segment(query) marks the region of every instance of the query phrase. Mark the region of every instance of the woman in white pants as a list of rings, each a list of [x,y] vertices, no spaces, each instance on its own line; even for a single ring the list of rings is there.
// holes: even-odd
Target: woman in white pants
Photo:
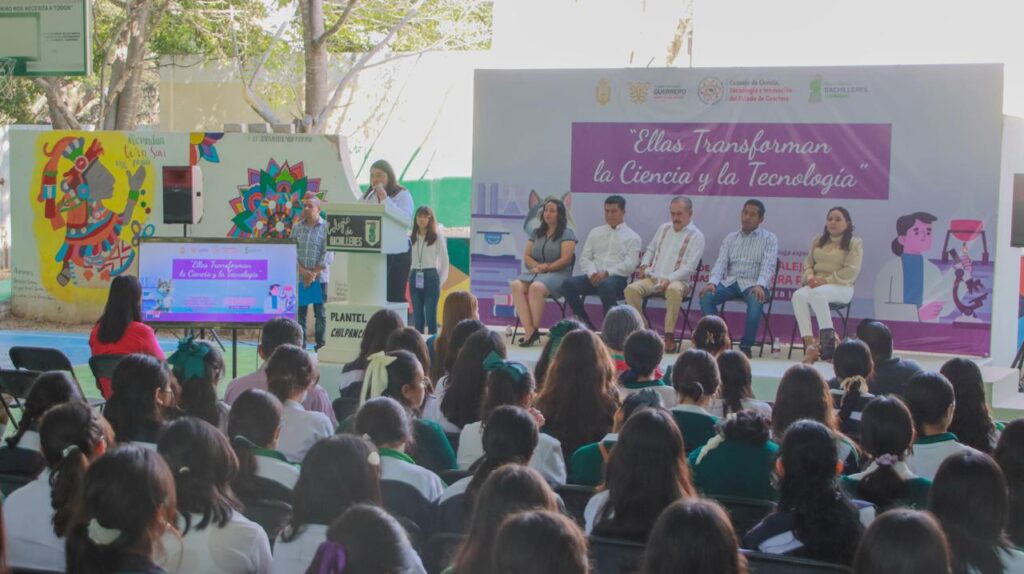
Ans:
[[[849,213],[844,207],[833,207],[828,212],[823,233],[815,237],[805,259],[802,280],[803,286],[792,294],[792,302],[794,313],[805,348],[805,361],[812,361],[819,355],[826,360],[830,358],[835,348],[836,340],[829,303],[850,303],[854,293],[854,283],[861,268],[863,251],[861,238],[853,237],[854,226]],[[810,314],[812,310],[818,322],[821,344],[820,349],[813,333]]]

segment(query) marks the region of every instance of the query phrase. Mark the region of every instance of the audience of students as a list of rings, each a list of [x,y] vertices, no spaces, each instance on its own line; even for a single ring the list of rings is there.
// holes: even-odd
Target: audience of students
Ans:
[[[714,399],[708,411],[715,417],[724,418],[733,413],[737,413],[743,410],[754,410],[770,420],[772,415],[772,407],[766,402],[758,400],[754,397],[752,386],[752,376],[750,360],[741,351],[726,350],[717,355],[716,361],[718,366],[721,385],[718,397]]]
[[[117,365],[112,374],[111,383],[113,394],[106,404],[103,413],[115,433],[117,442],[121,444],[133,442],[153,450],[164,424],[178,414],[172,383],[172,376],[166,364],[149,355],[133,354],[125,357]]]
[[[226,403],[219,400],[217,396],[217,387],[226,370],[223,356],[214,343],[186,338],[180,342],[177,350],[167,360],[181,389],[178,405],[184,414],[199,418],[219,428],[222,432],[226,430],[229,407]]]
[[[739,540],[729,516],[721,506],[714,501],[698,498],[686,498],[674,502],[662,512],[652,528],[642,560],[640,574],[748,574],[747,561],[739,548]]]
[[[933,516],[926,512],[904,509],[892,509],[876,518],[864,533],[853,563],[854,574],[951,574],[950,548],[945,533]]]
[[[645,327],[645,322],[639,311],[628,305],[617,305],[607,312],[603,321],[601,331],[601,336],[607,347],[614,362],[616,373],[620,374],[629,369],[625,361],[624,353],[625,343],[629,336]],[[579,324],[579,328],[586,328],[584,324]],[[661,347],[664,349],[664,342]]]
[[[67,371],[50,371],[39,374],[29,388],[25,396],[18,429],[4,441],[4,445],[0,449],[0,473],[35,476],[48,465],[41,453],[41,445],[39,426],[44,413],[53,407],[73,400],[82,401],[78,387]]]
[[[386,350],[387,341],[391,334],[403,327],[403,320],[395,311],[388,309],[380,309],[371,315],[364,328],[363,335],[360,342],[360,351],[356,358],[343,367],[339,385],[339,391],[342,397],[357,398],[360,393],[361,385],[370,355]]]
[[[543,388],[545,379],[549,369],[549,366],[562,342],[565,336],[570,332],[578,330],[589,330],[584,324],[574,319],[563,319],[550,329],[548,338],[534,367],[534,374],[538,389]],[[622,370],[626,369],[624,362],[623,363]]]
[[[720,386],[720,378],[715,358],[705,350],[689,349],[677,358],[672,371],[672,384],[677,394],[678,402],[671,410],[682,434],[688,453],[705,444],[716,434],[715,428],[720,420],[708,412]]]
[[[467,470],[484,455],[482,439],[484,430],[483,423],[497,407],[508,405],[521,407],[529,411],[537,423],[538,427],[542,427],[544,423],[543,415],[531,406],[535,397],[535,386],[533,376],[524,364],[501,359],[495,352],[486,357],[484,364],[487,376],[485,385],[486,389],[480,413],[480,421],[470,423],[464,426],[460,434],[457,458],[459,469]],[[536,450],[530,462],[530,466],[537,470],[547,480],[553,484],[564,484],[568,477],[560,442],[549,434],[540,434]]]
[[[894,394],[902,396],[907,383],[912,376],[924,369],[915,361],[898,357],[893,355],[893,342],[892,335],[888,327],[882,322],[871,319],[865,319],[858,324],[856,335],[857,339],[867,344],[871,352],[874,370],[871,378],[868,382],[868,390],[875,395]]]
[[[868,383],[873,371],[873,362],[870,350],[863,342],[855,340],[847,340],[835,346],[832,359],[835,375],[834,384],[830,382],[830,390],[833,396],[833,403],[838,410],[840,429],[846,435],[855,439],[860,436],[861,414],[865,406],[875,396],[867,391]]]
[[[588,574],[590,570],[587,540],[575,522],[560,513],[544,510],[537,510],[514,514],[503,522],[499,530],[494,547],[491,573],[496,574]]]
[[[953,385],[955,409],[948,431],[956,435],[958,442],[990,455],[997,443],[1001,429],[992,419],[986,399],[983,379],[980,368],[974,361],[961,357],[957,357],[949,360],[942,365],[940,372]]]
[[[433,502],[440,498],[445,485],[435,473],[419,465],[407,452],[414,440],[411,420],[408,411],[397,401],[389,397],[378,397],[368,401],[360,408],[355,421],[355,432],[374,443],[381,457],[380,480],[402,482],[413,487],[428,501]]]
[[[228,433],[239,463],[239,469],[232,482],[233,490],[243,502],[269,499],[291,502],[292,491],[299,477],[299,467],[288,460],[286,456],[276,449],[280,434],[283,409],[281,402],[271,393],[257,389],[251,389],[242,393],[236,400],[229,413]]]
[[[692,348],[705,351],[709,353],[716,358],[732,346],[727,325],[723,319],[715,315],[709,315],[701,318],[697,323],[691,336]]]
[[[446,374],[445,367],[451,340],[455,327],[465,319],[479,320],[477,298],[468,291],[451,291],[445,299],[442,312],[442,320],[438,333],[427,338],[426,345],[430,356],[431,368],[430,373],[432,381],[436,384],[441,377]]]
[[[778,454],[778,446],[770,440],[770,422],[763,414],[750,410],[744,410],[733,414],[719,424],[716,435],[704,445],[693,450],[689,455],[689,463],[693,470],[694,484],[701,493],[708,496],[730,496],[758,500],[775,500],[777,495],[773,482],[774,465]]]
[[[832,431],[836,443],[838,460],[843,464],[843,473],[848,474],[859,471],[859,452],[855,443],[840,432],[838,417],[833,408],[833,400],[827,384],[820,373],[813,367],[801,363],[791,367],[784,372],[779,384],[773,409],[772,422],[773,439],[780,444],[789,426],[802,419],[809,419],[822,423]]]
[[[619,434],[625,422],[634,413],[644,408],[660,408],[664,406],[660,395],[654,389],[644,389],[626,396],[613,418],[613,426],[611,432],[607,434],[599,441],[582,446],[573,454],[570,464],[570,483],[580,485],[595,486],[604,481],[605,468],[610,456],[611,450],[617,442]]]
[[[1009,510],[1009,522],[1007,526],[1007,535],[1017,548],[1024,548],[1024,419],[1017,419],[1007,424],[1001,435],[993,456],[1002,469],[1008,488]]]
[[[676,404],[677,398],[675,390],[661,379],[659,366],[664,356],[664,343],[661,336],[651,329],[641,329],[633,333],[627,338],[623,349],[627,370],[618,375],[618,389],[621,395],[625,396],[646,388],[650,388],[662,395],[662,400],[666,407],[671,407]]]

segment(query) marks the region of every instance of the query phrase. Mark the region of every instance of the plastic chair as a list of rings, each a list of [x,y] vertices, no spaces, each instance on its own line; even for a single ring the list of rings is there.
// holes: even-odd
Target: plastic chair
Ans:
[[[720,503],[729,514],[735,530],[739,534],[745,533],[761,522],[764,518],[776,510],[776,503],[769,501],[727,496],[716,496],[712,498]]]
[[[596,487],[581,485],[566,484],[555,487],[555,491],[562,499],[569,514],[581,527],[584,523],[584,512],[587,504],[596,491]]]
[[[825,574],[848,573],[852,572],[850,568],[840,565],[782,555],[776,555],[746,550],[741,550],[748,562],[748,568],[751,574]]]
[[[24,410],[22,402],[25,398],[29,389],[39,373],[35,371],[0,369],[0,392],[11,398],[0,400],[9,420],[15,430],[19,426],[14,417],[13,408]]]
[[[383,507],[393,515],[403,517],[418,525],[421,531],[425,531],[429,529],[432,523],[434,511],[436,506],[429,500],[415,487],[407,483],[394,480],[381,480],[380,485]]]
[[[288,523],[292,513],[291,505],[279,500],[262,499],[244,501],[244,508],[243,515],[250,520],[260,525],[266,533],[272,548],[278,535]]]
[[[689,314],[692,308],[694,298],[697,291],[697,286],[701,269],[703,265],[703,259],[699,259],[696,270],[690,280],[690,290],[686,296],[682,299],[680,313],[682,316],[682,326],[678,340],[685,340],[686,336],[687,330],[691,329],[689,318]],[[652,295],[643,299],[642,307],[641,311],[647,324],[650,325],[647,313],[648,300],[654,298],[665,299],[664,293]]]
[[[466,537],[462,535],[446,533],[441,533],[432,535],[424,546],[423,560],[426,571],[430,574],[439,574],[445,570],[452,563],[459,548]]]
[[[845,339],[848,331],[848,324],[852,302],[844,303],[829,303],[829,308],[830,312],[835,313],[840,320],[842,327],[842,334],[841,339]],[[791,333],[790,346],[787,357],[787,359],[791,359],[794,350],[798,348],[801,350],[805,349],[802,339],[798,341],[797,337],[798,333],[798,327],[795,322]]]
[[[758,347],[759,351],[759,356],[763,357],[764,348],[766,344],[770,347],[774,339],[774,334],[771,328],[770,321],[773,306],[777,291],[777,282],[781,265],[781,259],[777,258],[771,286],[766,300],[761,312],[762,316],[761,319],[764,326],[761,339],[754,342],[753,347]],[[725,305],[731,301],[742,301],[742,297],[737,297],[732,299],[722,302],[719,307],[718,315],[724,319]],[[739,337],[733,341],[734,346],[739,344]]]
[[[631,574],[637,571],[645,548],[644,544],[630,541],[599,537],[593,535],[588,537],[590,554],[594,564],[596,574]]]

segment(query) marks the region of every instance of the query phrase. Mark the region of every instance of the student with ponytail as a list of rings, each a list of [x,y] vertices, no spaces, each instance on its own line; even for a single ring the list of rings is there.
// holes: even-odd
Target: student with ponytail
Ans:
[[[228,426],[228,434],[239,462],[239,470],[232,482],[233,490],[243,502],[247,500],[274,499],[290,503],[292,490],[299,477],[299,467],[288,460],[282,452],[275,451],[280,433],[283,408],[280,401],[270,393],[257,389],[250,389],[239,395],[230,411]]]
[[[538,410],[531,408],[535,395],[534,377],[523,363],[504,360],[494,352],[484,359],[484,367],[487,372],[486,388],[480,415],[481,421],[465,425],[459,438],[458,464],[460,469],[467,469],[484,455],[482,443],[484,422],[497,407],[507,405],[522,407],[530,412],[539,426],[543,426],[544,420],[543,416]],[[529,465],[542,474],[551,484],[566,484],[567,473],[560,442],[552,436],[540,433],[536,451]]]
[[[388,397],[377,397],[366,402],[357,413],[355,423],[355,432],[374,443],[381,455],[381,480],[401,482],[413,487],[428,501],[433,502],[439,498],[445,486],[437,474],[416,464],[415,460],[406,453],[413,442],[412,422],[406,409],[395,399]]]
[[[136,445],[126,445],[113,450],[98,458],[87,471],[82,486],[82,498],[75,523],[68,532],[66,569],[69,574],[162,574],[166,572],[155,563],[165,531],[175,536],[176,504],[174,481],[168,466],[160,455],[149,449]]]
[[[281,430],[277,447],[291,462],[300,463],[307,452],[318,440],[333,435],[335,430],[328,417],[321,412],[307,411],[302,404],[307,392],[317,381],[319,374],[308,352],[298,346],[287,344],[278,347],[267,361],[266,370],[268,390],[283,403]]]
[[[183,417],[169,424],[164,430],[158,443],[158,450],[167,462],[175,481],[179,518],[176,524],[182,536],[165,534],[162,542],[165,549],[159,561],[168,572],[220,574],[266,574],[270,572],[271,556],[269,541],[263,528],[241,515],[242,506],[232,491],[230,484],[238,469],[238,462],[225,436],[206,421],[193,417]]]
[[[327,540],[320,544],[306,574],[421,574],[425,572],[420,559],[413,548],[405,531],[397,520],[379,507],[366,504],[356,504],[331,524],[327,531]]]
[[[891,395],[873,398],[863,410],[863,417],[860,423],[861,431],[861,445],[864,451],[871,459],[871,464],[862,472],[842,478],[842,486],[852,497],[873,503],[882,511],[895,506],[908,506],[920,509],[926,509],[931,481],[917,476],[911,472],[905,461],[914,439],[914,427],[910,412],[901,400]],[[838,360],[840,353],[838,348],[834,357]]]
[[[720,420],[707,411],[716,395],[720,385],[720,376],[715,358],[708,352],[695,349],[691,349],[679,355],[673,367],[672,382],[678,397],[678,404],[670,409],[683,436],[686,449],[688,453],[705,444],[717,433],[715,429]]]
[[[777,465],[780,495],[777,511],[769,515],[743,538],[743,548],[773,554],[782,554],[847,565],[851,564],[864,528],[875,516],[874,507],[869,503],[849,499],[837,486],[837,476],[842,468],[832,431],[826,425],[810,420],[801,420],[791,424],[784,436]]]
[[[834,385],[830,389],[834,405],[838,410],[839,430],[856,441],[861,437],[861,419],[863,409],[874,396],[868,392],[868,382],[874,371],[870,349],[863,341],[853,340],[845,340],[834,349],[833,364],[835,375]]]
[[[441,425],[434,421],[426,420],[421,416],[429,381],[421,364],[413,353],[403,350],[396,350],[372,354],[368,360],[361,398],[362,404],[379,397],[392,398],[404,408],[412,425],[413,438],[407,445],[408,453],[418,465],[437,473],[455,468],[455,453]],[[352,430],[355,416],[342,422],[342,430]]]
[[[47,466],[37,479],[10,494],[2,505],[5,523],[16,528],[8,528],[7,541],[8,562],[11,567],[18,568],[61,571],[65,566],[65,547],[64,538],[68,532],[77,501],[77,492],[90,463],[103,454],[113,442],[113,434],[107,422],[85,403],[78,401],[70,401],[52,408],[38,422],[41,450]]]
[[[178,404],[185,414],[201,419],[226,432],[229,406],[217,398],[217,387],[226,370],[223,356],[217,347],[211,342],[187,337],[179,342],[178,349],[167,360],[175,377],[181,386],[181,396]]]
[[[41,454],[39,428],[39,424],[44,413],[54,406],[74,400],[82,400],[77,386],[66,371],[49,371],[40,374],[31,385],[26,395],[20,423],[16,432],[5,440],[5,444],[0,450],[0,472],[13,474],[36,475],[46,466],[46,461]]]

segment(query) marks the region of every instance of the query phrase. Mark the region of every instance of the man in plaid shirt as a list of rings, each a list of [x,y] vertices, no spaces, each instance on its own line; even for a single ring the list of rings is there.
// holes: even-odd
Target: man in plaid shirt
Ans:
[[[319,283],[321,274],[325,268],[327,223],[320,217],[320,200],[311,193],[307,193],[303,199],[302,219],[292,227],[291,237],[298,241],[298,268],[299,278],[307,288],[314,283]],[[317,350],[324,346],[325,342],[326,319],[322,297],[319,303],[313,302],[315,321],[315,346]],[[302,328],[304,345],[306,340],[308,304],[299,304],[298,311],[298,321]]]

